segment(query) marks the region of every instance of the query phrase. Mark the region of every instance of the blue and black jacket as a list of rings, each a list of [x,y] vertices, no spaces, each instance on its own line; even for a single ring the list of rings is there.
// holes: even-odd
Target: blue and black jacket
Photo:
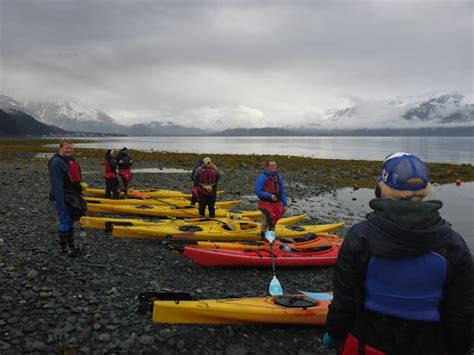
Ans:
[[[277,196],[282,203],[283,206],[287,206],[287,199],[285,187],[282,177],[278,172],[272,173],[265,169],[264,172],[259,175],[256,180],[255,187],[255,192],[257,196],[258,196],[260,200],[265,201],[272,202],[271,195],[273,195],[269,192],[265,191],[265,185],[268,179],[277,175],[279,183],[279,190],[280,188],[279,196]]]
[[[65,209],[69,199],[68,197],[72,195],[80,195],[82,192],[82,188],[80,184],[80,168],[78,164],[71,158],[65,157],[58,154],[55,154],[48,163],[50,181],[51,183],[50,199],[54,201],[59,209]],[[72,181],[70,174],[71,162],[74,162],[75,168],[79,170],[78,172],[76,171],[73,177],[75,181]]]
[[[464,241],[438,213],[443,204],[439,201],[416,202],[376,199],[369,202],[374,212],[368,215],[366,221],[359,223],[352,228],[342,244],[335,270],[334,287],[334,299],[330,307],[326,326],[329,334],[335,339],[344,339],[349,331],[363,343],[390,354],[463,354],[471,348],[474,311],[474,275],[472,255]]]

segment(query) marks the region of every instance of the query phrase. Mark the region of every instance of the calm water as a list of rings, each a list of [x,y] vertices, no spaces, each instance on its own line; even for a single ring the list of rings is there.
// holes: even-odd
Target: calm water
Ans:
[[[365,215],[370,212],[369,201],[375,197],[373,189],[360,189],[355,191],[351,188],[342,188],[335,191],[310,198],[302,200],[290,201],[291,213],[306,212],[310,217],[326,221],[344,220],[350,226],[365,219]],[[441,216],[451,223],[454,230],[461,234],[468,245],[472,253],[474,253],[474,182],[462,183],[459,187],[454,184],[449,184],[434,186],[434,194],[433,199],[442,200],[443,206],[440,212]]]
[[[320,158],[375,160],[383,160],[388,154],[398,151],[405,151],[417,155],[426,161],[437,162],[467,163],[474,164],[474,137],[468,137],[109,137],[90,138],[97,141],[93,143],[76,144],[77,147],[86,147],[104,149],[118,149],[125,147],[133,150],[183,152],[209,154],[215,153],[238,154],[259,154],[304,156]]]

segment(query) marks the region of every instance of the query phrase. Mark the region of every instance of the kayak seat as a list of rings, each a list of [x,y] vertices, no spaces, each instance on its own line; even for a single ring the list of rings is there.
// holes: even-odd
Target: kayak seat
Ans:
[[[198,232],[204,230],[201,227],[192,225],[184,225],[179,227],[179,230],[185,232]]]
[[[136,206],[135,207],[135,208],[140,209],[153,209],[153,206],[145,205],[138,205]]]
[[[332,246],[320,246],[322,247],[318,247],[308,248],[306,249],[307,251],[315,253],[318,252],[328,251],[328,250],[332,249]]]
[[[313,240],[317,237],[316,236],[314,233],[308,233],[302,236],[293,238],[295,242],[301,242]]]
[[[317,301],[313,299],[306,296],[301,297],[289,296],[284,295],[282,296],[276,296],[274,299],[274,303],[281,306],[288,308],[301,308],[305,309],[309,307],[312,307],[317,306]]]
[[[305,229],[303,227],[295,225],[290,225],[292,226],[287,226],[288,229],[295,231],[305,231]]]

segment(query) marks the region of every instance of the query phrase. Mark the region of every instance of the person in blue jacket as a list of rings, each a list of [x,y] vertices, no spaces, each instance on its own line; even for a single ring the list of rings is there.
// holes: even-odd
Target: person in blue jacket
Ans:
[[[84,215],[86,210],[86,203],[82,197],[81,176],[81,171],[79,163],[73,159],[73,142],[64,138],[59,145],[59,152],[52,157],[48,163],[49,175],[51,184],[50,199],[53,203],[57,212],[59,219],[58,234],[61,253],[75,255],[79,253],[79,248],[75,246],[74,237],[74,222]]]
[[[335,269],[334,284],[334,298],[330,306],[326,325],[327,331],[323,339],[324,349],[339,347],[339,353],[344,355],[355,354],[378,355],[386,354],[441,355],[466,354],[473,344],[474,294],[474,275],[472,255],[465,242],[440,215],[442,201],[430,200],[431,192],[428,169],[424,162],[412,154],[400,152],[387,156],[377,182],[376,199],[370,201],[370,206],[374,211],[367,216],[366,220],[353,226],[342,244]]]
[[[282,176],[277,171],[277,164],[274,159],[270,159],[265,162],[265,170],[257,177],[255,185],[255,192],[259,199],[258,207],[262,212],[262,222],[261,227],[262,239],[266,231],[274,229],[277,222],[288,209],[287,199],[285,187]]]

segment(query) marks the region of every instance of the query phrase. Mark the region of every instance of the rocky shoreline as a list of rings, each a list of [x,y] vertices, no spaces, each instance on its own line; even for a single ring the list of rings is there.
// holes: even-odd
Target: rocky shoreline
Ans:
[[[78,238],[86,253],[77,258],[58,256],[55,235],[57,221],[55,213],[48,201],[49,183],[45,161],[33,163],[5,163],[0,168],[2,202],[0,212],[2,216],[0,250],[1,299],[0,306],[0,354],[15,354],[23,352],[100,354],[105,353],[193,353],[228,354],[267,353],[295,354],[316,353],[321,352],[320,339],[324,330],[320,327],[288,326],[197,326],[159,325],[151,323],[150,314],[143,316],[136,313],[138,294],[143,291],[167,290],[188,292],[197,298],[221,298],[235,296],[265,296],[272,270],[245,269],[207,269],[199,267],[180,256],[174,255],[158,241],[115,239],[101,231],[76,228]],[[322,291],[331,289],[332,268],[277,270],[277,274],[286,292],[294,292],[298,289]],[[220,187],[231,192],[226,198],[244,198],[243,208],[254,208],[255,204],[251,199],[254,180],[257,172],[244,171],[232,176],[225,174]],[[133,180],[137,186],[156,187],[185,190],[190,187],[189,174],[137,174]],[[92,186],[103,186],[101,175],[86,172],[100,170],[97,163],[83,162],[84,180]],[[324,187],[316,185],[310,189],[294,181],[287,194],[293,198],[317,193]],[[293,181],[292,173],[285,173],[287,181]]]
[[[91,354],[117,353],[121,354],[134,353],[165,354],[182,353],[205,354],[322,354],[321,339],[324,331],[323,327],[242,325],[226,326],[172,325],[152,324],[150,313],[145,316],[137,314],[138,296],[141,292],[164,290],[189,292],[196,298],[223,298],[235,296],[264,296],[272,275],[269,269],[208,269],[197,266],[180,256],[176,256],[158,241],[115,239],[102,231],[76,228],[77,239],[85,250],[82,256],[75,258],[58,255],[55,234],[57,222],[56,215],[48,200],[49,182],[45,160],[33,162],[7,162],[0,167],[2,201],[0,208],[3,223],[0,224],[0,354],[34,353]],[[293,270],[277,269],[278,277],[287,293],[303,290],[324,291],[332,289],[333,268],[306,268]],[[259,171],[244,166],[239,169],[225,170],[220,188],[228,191],[227,199],[243,199],[242,209],[255,209],[253,193],[254,180]],[[136,173],[134,179],[135,186],[189,190],[191,183],[188,173]],[[284,173],[289,197],[293,200],[308,198],[328,190],[326,186],[316,183],[309,184],[304,172],[291,170]],[[97,161],[82,161],[84,180],[92,186],[103,187],[102,170]],[[329,223],[335,220],[309,219],[304,223]],[[356,218],[347,215],[348,226],[338,233],[344,234]],[[150,163],[137,163],[137,168],[149,168]],[[290,210],[290,215],[298,212],[294,205]]]

